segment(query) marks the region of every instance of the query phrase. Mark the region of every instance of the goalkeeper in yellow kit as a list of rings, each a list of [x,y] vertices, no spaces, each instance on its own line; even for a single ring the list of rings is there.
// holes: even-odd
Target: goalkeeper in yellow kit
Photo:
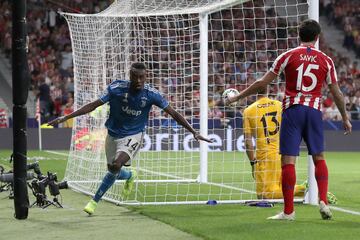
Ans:
[[[281,181],[281,163],[279,151],[279,134],[282,110],[281,102],[268,98],[265,94],[265,90],[258,94],[258,100],[246,108],[243,115],[243,123],[245,142],[246,152],[252,167],[252,174],[256,182],[256,192],[259,199],[283,199]],[[296,185],[294,191],[294,196],[303,196],[306,189],[306,184]],[[256,138],[256,151],[254,148],[252,138]]]
[[[243,123],[245,142],[246,152],[252,168],[252,174],[256,182],[256,192],[259,199],[283,199],[281,180],[281,157],[279,153],[279,133],[282,116],[282,106],[280,101],[270,99],[266,95],[266,89],[261,92],[258,92],[258,100],[246,108],[243,115]],[[307,183],[299,185],[295,185],[294,192],[294,196],[304,197]],[[327,192],[327,199],[330,204],[337,204],[337,199],[331,192]],[[256,151],[254,148],[252,138],[256,138]]]

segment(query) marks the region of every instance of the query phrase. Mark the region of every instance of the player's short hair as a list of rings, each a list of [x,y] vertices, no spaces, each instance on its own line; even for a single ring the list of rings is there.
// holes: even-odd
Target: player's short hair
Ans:
[[[136,62],[131,65],[131,69],[142,70],[146,70],[146,67],[144,63],[140,62]]]
[[[299,31],[299,35],[301,42],[311,42],[315,40],[317,36],[321,33],[321,29],[320,25],[317,21],[310,19],[304,21],[300,24]]]

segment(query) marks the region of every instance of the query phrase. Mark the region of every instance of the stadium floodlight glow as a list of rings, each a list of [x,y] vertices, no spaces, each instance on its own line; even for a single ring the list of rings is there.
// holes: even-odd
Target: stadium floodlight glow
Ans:
[[[307,18],[308,6],[306,0],[291,1],[277,0],[268,1],[222,0],[191,0],[187,1],[169,0],[118,0],[99,14],[74,14],[62,13],[69,25],[74,57],[75,109],[98,98],[107,85],[115,79],[128,79],[130,64],[135,61],[142,61],[148,66],[148,81],[166,95],[174,108],[186,116],[202,133],[216,139],[212,144],[203,143],[199,146],[188,132],[178,126],[157,109],[153,108],[148,126],[143,150],[132,163],[132,167],[137,169],[139,177],[133,194],[124,200],[120,194],[123,186],[123,181],[119,181],[105,194],[104,199],[120,204],[170,204],[203,203],[212,198],[220,203],[244,202],[256,199],[255,185],[251,176],[251,168],[245,154],[234,149],[241,149],[242,141],[242,127],[239,116],[246,103],[242,102],[224,114],[225,108],[212,106],[221,98],[221,89],[232,87],[243,88],[267,71],[270,65],[277,55],[298,44],[297,26],[300,21]],[[108,112],[107,107],[102,107],[88,115],[78,117],[74,122],[71,147],[65,177],[70,187],[78,191],[93,195],[106,171],[104,144],[106,133],[104,125]],[[304,180],[306,175],[305,161],[299,161],[297,177],[299,181]],[[280,80],[275,87],[279,92],[283,85]]]

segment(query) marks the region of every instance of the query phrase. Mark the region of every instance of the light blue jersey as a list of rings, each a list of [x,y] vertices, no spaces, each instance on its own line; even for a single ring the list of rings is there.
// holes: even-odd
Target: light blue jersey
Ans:
[[[169,104],[167,100],[161,95],[159,91],[147,84],[145,84],[143,89],[135,93],[129,93],[130,81],[122,80],[116,80],[109,85],[105,91],[100,97],[100,100],[105,103],[109,102],[110,110],[109,116],[105,124],[108,130],[109,135],[116,138],[122,138],[139,133],[144,131],[146,123],[148,122],[149,115],[152,105],[156,105],[162,109],[166,108]]]

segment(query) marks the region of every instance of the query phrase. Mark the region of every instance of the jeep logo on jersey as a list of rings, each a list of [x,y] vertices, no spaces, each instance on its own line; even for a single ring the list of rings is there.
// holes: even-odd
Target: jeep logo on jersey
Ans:
[[[130,115],[137,116],[138,116],[143,112],[139,110],[140,111],[138,111],[131,109],[127,106],[126,107],[124,106],[123,105],[122,110],[126,113]]]

